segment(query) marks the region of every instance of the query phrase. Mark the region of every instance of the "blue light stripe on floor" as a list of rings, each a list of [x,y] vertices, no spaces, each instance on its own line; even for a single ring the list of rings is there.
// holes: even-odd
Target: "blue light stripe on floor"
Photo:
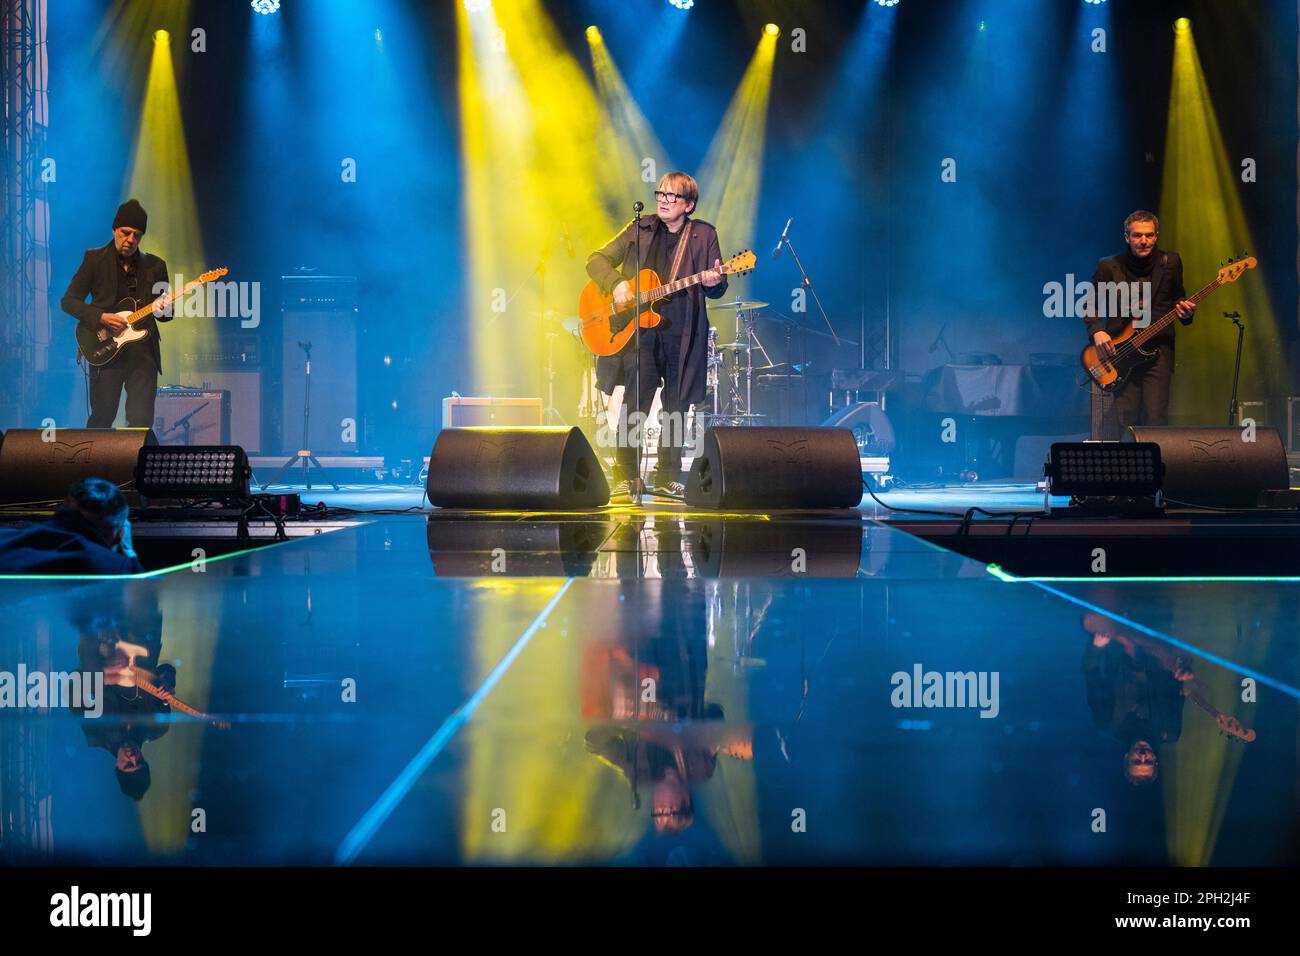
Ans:
[[[451,714],[343,840],[336,854],[335,863],[341,865],[350,864],[366,846],[432,762],[455,734],[468,720],[526,646],[573,583],[574,578],[570,577],[551,598],[511,648],[502,658],[475,692],[464,704]]]
[[[1259,683],[1281,691],[1300,700],[1300,689],[1270,677],[1249,667],[1231,661],[1142,624],[1117,613],[1042,583],[1034,581],[1028,581],[1033,585],[1084,608],[1104,615],[1132,629],[1168,644],[1177,647],[1229,670],[1254,679]]]

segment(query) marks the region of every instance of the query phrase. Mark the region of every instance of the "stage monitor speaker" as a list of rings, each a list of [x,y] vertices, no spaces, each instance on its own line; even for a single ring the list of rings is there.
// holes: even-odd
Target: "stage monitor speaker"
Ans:
[[[718,508],[802,509],[855,507],[864,495],[859,450],[852,431],[846,428],[788,427],[742,427],[718,426],[705,433],[702,449],[692,464],[685,495],[687,503],[697,507]]]
[[[12,429],[5,433],[0,448],[0,500],[8,503],[62,501],[72,483],[87,477],[99,477],[121,487],[133,482],[136,463],[141,447],[158,444],[153,430],[143,428],[93,429],[61,428],[56,430],[36,429]]]
[[[1254,429],[1254,441],[1246,441],[1244,429],[1229,427],[1182,428],[1178,427],[1132,426],[1125,432],[1124,441],[1153,442],[1158,444],[1165,467],[1163,494],[1171,503],[1179,502],[1225,508],[1256,508],[1261,491],[1273,489],[1286,489],[1289,485],[1288,463],[1279,432],[1275,428],[1259,427]]]
[[[575,427],[491,428],[493,427],[445,428],[438,435],[430,457],[426,489],[430,504],[440,507],[465,508],[540,508],[565,510],[601,507],[609,501],[609,487],[599,463],[585,436]]]

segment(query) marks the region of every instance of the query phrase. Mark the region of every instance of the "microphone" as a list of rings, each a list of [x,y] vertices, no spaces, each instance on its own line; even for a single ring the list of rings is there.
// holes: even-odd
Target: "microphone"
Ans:
[[[1223,313],[1223,317],[1227,319],[1234,320],[1240,318],[1240,313],[1235,311],[1231,312],[1225,311]]]
[[[634,211],[638,214],[642,212],[644,208],[644,203],[639,200],[634,203]]]
[[[782,246],[786,240],[789,228],[792,222],[792,217],[788,218],[788,219],[782,234],[776,246],[773,251],[773,259],[779,258]]]
[[[575,257],[574,249],[568,229],[566,224],[562,222],[561,225],[563,241],[564,241],[568,257],[572,259]]]

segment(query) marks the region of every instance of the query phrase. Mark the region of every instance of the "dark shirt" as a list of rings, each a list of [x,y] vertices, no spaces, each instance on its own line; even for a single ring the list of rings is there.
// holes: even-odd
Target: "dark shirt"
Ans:
[[[654,270],[664,284],[668,283],[677,249],[685,224],[675,233],[671,232],[660,222],[650,248],[650,267]],[[654,307],[663,319],[655,331],[665,335],[681,336],[690,317],[689,290],[675,294],[657,302]],[[647,340],[643,337],[643,349]],[[678,278],[682,278],[680,267]]]
[[[1136,275],[1128,268],[1128,257],[1123,253],[1100,260],[1092,278],[1095,289],[1105,282],[1141,282],[1141,296],[1151,295],[1150,321],[1155,322],[1174,308],[1185,296],[1182,259],[1176,252],[1170,252],[1156,247],[1151,254],[1155,258],[1155,264],[1149,276]],[[1084,316],[1089,338],[1103,328],[1113,336],[1121,331],[1131,316],[1108,316],[1101,314],[1102,302],[1097,301],[1092,314]],[[1171,323],[1153,338],[1153,343],[1173,346],[1176,323]],[[1192,318],[1178,319],[1183,325],[1191,325]]]
[[[137,557],[130,557],[111,547],[97,528],[75,511],[61,510],[46,522],[21,528],[0,528],[0,572],[8,573],[93,574],[131,574],[145,571]]]
[[[133,312],[148,300],[148,290],[142,291],[139,286],[139,254],[138,253],[126,260],[119,258],[117,264],[117,290],[114,311],[121,311],[129,308]],[[124,299],[134,300],[134,305],[129,302],[123,302]],[[123,265],[131,267],[129,273]]]

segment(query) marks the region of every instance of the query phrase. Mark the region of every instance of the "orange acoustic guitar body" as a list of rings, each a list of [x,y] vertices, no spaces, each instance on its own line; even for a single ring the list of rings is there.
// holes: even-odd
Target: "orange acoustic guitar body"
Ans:
[[[633,306],[616,312],[612,295],[603,295],[595,281],[589,281],[580,293],[579,310],[581,335],[587,347],[597,356],[608,356],[618,354],[634,334],[636,326]],[[656,272],[650,269],[640,271],[640,287],[643,298],[646,292],[663,285]],[[640,326],[647,329],[656,327],[662,319],[650,304],[644,304],[641,311]]]

